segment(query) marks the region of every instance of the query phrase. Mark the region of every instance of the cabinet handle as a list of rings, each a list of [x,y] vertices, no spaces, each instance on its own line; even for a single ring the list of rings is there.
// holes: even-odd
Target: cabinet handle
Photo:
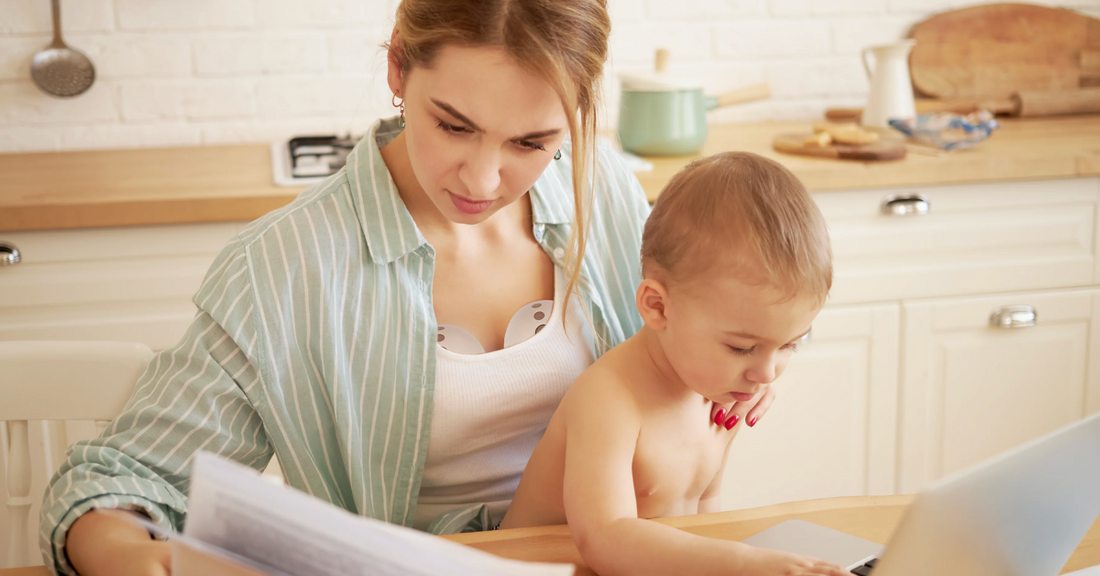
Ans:
[[[1020,305],[1018,306],[1007,306],[998,308],[994,310],[990,317],[990,326],[996,328],[1023,328],[1035,326],[1037,322],[1037,314],[1035,308],[1029,305]]]
[[[881,205],[881,212],[886,215],[893,216],[914,216],[927,215],[930,211],[930,202],[925,196],[917,194],[911,194],[909,195],[892,195],[885,198]]]
[[[6,243],[0,242],[0,266],[15,265],[21,261],[21,255],[19,250],[14,245]]]

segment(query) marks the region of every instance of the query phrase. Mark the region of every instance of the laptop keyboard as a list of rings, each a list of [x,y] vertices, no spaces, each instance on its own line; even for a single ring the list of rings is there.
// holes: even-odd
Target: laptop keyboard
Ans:
[[[866,563],[851,570],[852,573],[861,576],[867,576],[871,574],[872,570],[877,562],[877,559],[871,559]]]

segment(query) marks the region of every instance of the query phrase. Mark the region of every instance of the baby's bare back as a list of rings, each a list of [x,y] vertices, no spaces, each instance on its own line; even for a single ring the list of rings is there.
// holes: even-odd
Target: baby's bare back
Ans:
[[[632,459],[632,473],[638,518],[653,518],[700,513],[700,500],[706,497],[716,497],[726,450],[739,428],[729,431],[710,422],[710,402],[697,394],[687,395],[669,390],[656,374],[639,374],[638,363],[632,356],[628,341],[605,355],[581,376],[566,395],[550,422],[547,430],[528,463],[515,497],[501,528],[564,524],[566,520],[563,492],[569,420],[578,417],[592,417],[593,413],[579,414],[595,409],[606,426],[636,425],[639,429]],[[622,393],[611,396],[622,401],[593,403],[587,401],[594,387],[611,386],[620,388]]]

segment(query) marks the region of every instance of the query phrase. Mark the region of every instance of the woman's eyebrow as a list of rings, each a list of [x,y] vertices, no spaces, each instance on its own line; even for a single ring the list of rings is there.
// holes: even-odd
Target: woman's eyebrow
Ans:
[[[466,124],[471,128],[478,131],[482,130],[475,123],[448,104],[435,99],[430,100],[437,106],[460,121]]]
[[[561,131],[561,129],[551,129],[543,131],[530,133],[519,137],[514,140],[535,140],[559,134]]]
[[[444,102],[434,99],[429,100],[441,109],[476,131],[482,131],[482,129],[475,123],[448,104]],[[547,130],[529,133],[512,139],[514,140],[535,140],[555,135],[560,133],[562,129],[551,129]]]

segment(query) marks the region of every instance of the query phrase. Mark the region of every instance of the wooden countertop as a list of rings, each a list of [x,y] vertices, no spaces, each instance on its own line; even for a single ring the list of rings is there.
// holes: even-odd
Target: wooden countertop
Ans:
[[[912,500],[912,496],[835,498],[789,503],[758,508],[703,515],[661,519],[656,521],[700,535],[729,540],[741,540],[783,521],[791,519],[803,519],[879,543],[885,543],[899,521],[905,508]],[[530,561],[553,562],[570,562],[578,565],[577,576],[596,576],[583,564],[565,525],[456,535],[446,538],[505,557]],[[1064,568],[1063,574],[1100,564],[1100,520],[1090,530]],[[45,566],[19,569],[0,570],[0,576],[50,576]]]
[[[815,192],[858,189],[1076,177],[1100,175],[1100,115],[1031,119],[1004,119],[992,137],[972,149],[942,154],[925,154],[910,152],[904,160],[890,162],[859,162],[796,156],[776,152],[770,147],[775,135],[782,133],[810,133],[812,123],[783,123],[712,126],[709,138],[698,156],[649,159],[654,165],[654,171],[636,174],[651,201],[655,200],[660,190],[671,177],[693,159],[727,150],[743,150],[757,153],[779,161],[801,179],[808,189]]]
[[[181,148],[145,149],[0,155],[0,231],[10,231],[252,220],[293,200],[302,189],[277,187],[273,182],[270,147],[266,145],[242,145]]]
[[[251,220],[292,200],[301,189],[276,187],[272,181],[270,151],[267,145],[224,146],[0,155],[0,231]],[[1059,118],[1005,120],[1001,129],[975,149],[941,156],[914,154],[898,162],[869,163],[829,160],[779,154],[770,148],[774,135],[787,132],[810,132],[811,122],[715,125],[701,155],[726,150],[748,150],[779,160],[801,178],[810,190],[819,191],[1100,175],[1100,116],[1076,116]],[[650,199],[654,199],[667,180],[694,157],[652,158],[655,170],[637,174]]]

